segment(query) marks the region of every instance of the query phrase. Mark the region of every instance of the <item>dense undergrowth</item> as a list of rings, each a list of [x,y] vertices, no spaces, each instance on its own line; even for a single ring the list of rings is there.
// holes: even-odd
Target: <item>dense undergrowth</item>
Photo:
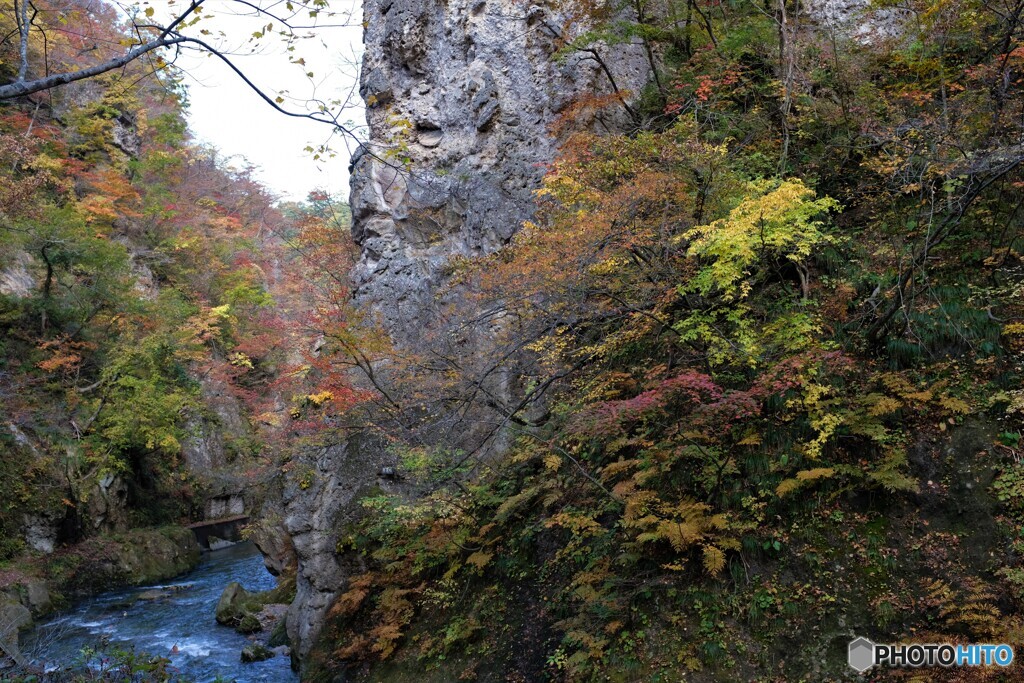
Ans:
[[[523,378],[527,399],[494,420],[514,442],[504,457],[481,463],[460,452],[453,461],[473,474],[455,477],[450,448],[396,444],[407,477],[428,492],[420,498],[367,497],[365,519],[347,530],[338,552],[360,551],[370,560],[333,607],[314,662],[324,680],[343,671],[357,680],[822,680],[846,676],[845,646],[856,634],[891,641],[1021,642],[1023,475],[1020,463],[1024,337],[1021,248],[1020,6],[973,0],[900,4],[898,29],[852,38],[779,4],[635,3],[626,10],[596,2],[579,11],[596,28],[565,48],[635,39],[648,47],[659,78],[637,98],[583,100],[570,116],[623,105],[638,127],[629,135],[572,134],[546,177],[537,217],[496,255],[456,265],[459,282],[496,323],[498,340],[532,360]],[[926,672],[956,680],[1002,680],[998,671]],[[437,387],[465,380],[451,367]]]

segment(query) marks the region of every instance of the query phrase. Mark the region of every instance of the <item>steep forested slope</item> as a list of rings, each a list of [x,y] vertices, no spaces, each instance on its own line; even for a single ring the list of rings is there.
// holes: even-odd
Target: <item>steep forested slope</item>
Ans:
[[[385,359],[395,381],[377,419],[404,483],[362,497],[364,517],[341,528],[337,551],[361,559],[332,608],[314,660],[320,676],[375,680],[822,680],[846,676],[846,644],[858,634],[885,641],[1021,642],[1021,564],[1021,284],[1021,6],[968,0],[865,7],[861,15],[789,3],[573,3],[527,18],[562,38],[561,58],[589,50],[597,58],[622,41],[644,46],[653,75],[645,91],[582,98],[564,112],[565,130],[578,130],[581,115],[610,110],[634,121],[627,134],[580,132],[570,135],[544,178],[537,217],[493,255],[449,260],[450,287],[463,301],[444,332]],[[466,431],[486,425],[511,443],[504,455],[481,460],[452,429],[440,440],[409,426],[456,413]],[[932,670],[927,676],[980,680],[1015,672]],[[507,371],[523,388],[512,400],[494,388]],[[489,342],[471,341],[484,328]]]
[[[186,522],[238,512],[256,513],[284,459],[280,448],[293,394],[317,378],[302,355],[308,348],[305,263],[293,245],[313,258],[325,243],[338,243],[339,222],[329,226],[332,203],[322,194],[309,204],[275,206],[273,197],[253,179],[244,161],[227,159],[192,141],[186,127],[187,97],[178,72],[159,61],[139,60],[116,72],[0,105],[0,493],[0,562],[35,555],[29,564],[15,563],[8,579],[17,583],[22,572],[39,573],[74,588],[102,588],[106,575],[91,573],[105,551],[102,542],[75,551],[76,542],[137,527]],[[113,10],[103,5],[35,5],[56,28],[34,31],[28,45],[33,63],[57,70],[79,66],[92,40],[117,45],[124,33]],[[10,3],[0,14],[2,78],[13,79],[10,69],[19,62]]]

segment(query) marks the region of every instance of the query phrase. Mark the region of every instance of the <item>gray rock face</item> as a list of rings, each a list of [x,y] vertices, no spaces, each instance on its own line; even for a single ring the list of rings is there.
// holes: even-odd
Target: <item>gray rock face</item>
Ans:
[[[277,576],[291,572],[295,568],[297,561],[293,540],[282,524],[274,523],[270,524],[262,524],[256,528],[251,537],[254,543],[263,555],[266,568],[272,575]]]
[[[399,341],[416,344],[422,331],[434,323],[434,295],[443,280],[444,265],[453,257],[487,254],[506,243],[533,211],[532,195],[559,145],[549,129],[579,94],[609,91],[609,82],[596,61],[581,53],[555,58],[560,45],[561,18],[538,6],[529,7],[509,0],[456,0],[443,4],[417,0],[365,0],[365,51],[361,92],[366,101],[371,153],[357,154],[353,164],[352,184],[353,234],[362,251],[355,273],[358,302],[376,310]],[[648,79],[647,64],[638,47],[599,48],[613,72],[618,87],[637,94]],[[607,112],[603,123],[613,129],[627,124],[623,110]],[[397,161],[401,156],[412,160],[407,168]],[[578,128],[595,122],[577,121]]]
[[[352,159],[351,201],[354,238],[361,250],[354,272],[356,303],[375,314],[399,344],[422,349],[430,335],[441,331],[444,309],[460,305],[456,297],[436,300],[453,257],[486,255],[505,245],[534,210],[533,196],[560,143],[551,133],[553,125],[579,95],[610,92],[609,80],[597,62],[582,53],[560,56],[562,19],[544,8],[506,0],[450,0],[442,4],[423,0],[364,0],[365,49],[360,92],[367,104],[370,140]],[[361,515],[360,499],[368,492],[401,491],[402,484],[393,477],[395,463],[379,445],[347,443],[306,456],[306,465],[312,473],[286,491],[286,525],[298,558],[297,595],[288,616],[289,637],[295,653],[305,657],[315,640],[328,610],[352,574],[361,570],[359,557],[344,551],[344,529]],[[639,46],[597,46],[620,89],[638,94],[648,79],[649,69]],[[612,130],[630,125],[623,107],[572,124],[578,129],[597,125]]]
[[[284,492],[286,516],[283,523],[291,538],[298,561],[296,580],[296,594],[287,616],[287,632],[289,641],[300,657],[308,653],[320,631],[326,613],[344,587],[349,576],[366,570],[358,554],[344,551],[342,542],[347,530],[362,514],[361,500],[370,495],[394,492],[392,482],[377,476],[388,457],[376,444],[366,445],[353,440],[346,443],[320,450],[311,464],[311,472],[296,482],[290,483]]]
[[[878,8],[869,0],[810,0],[805,6],[810,16],[825,29],[843,37],[851,38],[861,43],[871,43],[900,37],[904,33],[904,28],[913,16],[913,11],[901,7]]]
[[[55,514],[38,513],[40,514],[24,514],[22,532],[27,546],[37,552],[48,554],[54,552],[58,535],[58,529],[61,519]]]
[[[244,497],[239,493],[211,497],[206,503],[204,518],[208,520],[220,519],[230,517],[240,516],[245,514],[245,506]]]
[[[28,297],[37,286],[36,280],[30,271],[33,261],[30,255],[24,252],[18,252],[4,267],[0,268],[0,294],[18,298]]]
[[[36,280],[29,269],[32,264],[32,257],[24,252],[17,252],[5,267],[0,268],[0,293],[10,297],[23,298],[29,296],[36,287]]]
[[[212,420],[208,413],[190,415],[186,425],[188,435],[182,445],[182,454],[190,470],[197,473],[208,473],[219,468],[224,468],[235,454],[231,452],[232,443],[242,442],[252,431],[244,416],[244,409],[222,381],[205,375],[199,379],[204,407],[213,413]]]
[[[95,531],[116,531],[128,528],[128,486],[125,480],[119,475],[109,473],[97,478],[87,502],[88,517]]]

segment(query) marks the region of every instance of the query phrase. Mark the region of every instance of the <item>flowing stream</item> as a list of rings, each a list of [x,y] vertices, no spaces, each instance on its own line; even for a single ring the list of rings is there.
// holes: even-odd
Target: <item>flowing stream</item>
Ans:
[[[275,588],[275,579],[266,571],[260,554],[249,542],[206,554],[195,570],[170,583],[107,593],[88,600],[38,626],[23,642],[23,651],[37,663],[51,668],[77,659],[84,648],[98,648],[104,640],[115,646],[167,657],[179,674],[197,682],[232,681],[239,683],[285,683],[299,680],[290,668],[288,656],[280,656],[258,663],[240,664],[240,652],[250,641],[230,628],[218,625],[213,614],[223,588],[232,581],[238,581],[251,592]],[[157,600],[136,598],[149,589],[166,589]]]

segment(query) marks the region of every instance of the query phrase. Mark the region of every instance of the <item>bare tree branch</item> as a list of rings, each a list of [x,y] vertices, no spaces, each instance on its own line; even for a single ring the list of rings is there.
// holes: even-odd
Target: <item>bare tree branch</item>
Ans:
[[[10,99],[24,96],[74,82],[95,77],[120,68],[154,50],[191,41],[194,39],[178,36],[157,39],[137,46],[123,55],[77,71],[53,74],[42,78],[31,80],[19,80],[12,83],[0,86],[0,100]]]

